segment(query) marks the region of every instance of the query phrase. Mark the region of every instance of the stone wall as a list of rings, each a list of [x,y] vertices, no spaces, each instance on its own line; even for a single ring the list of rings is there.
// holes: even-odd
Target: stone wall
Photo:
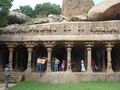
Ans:
[[[67,16],[72,16],[84,14],[85,16],[89,10],[94,4],[92,0],[63,0],[62,14],[62,15]]]

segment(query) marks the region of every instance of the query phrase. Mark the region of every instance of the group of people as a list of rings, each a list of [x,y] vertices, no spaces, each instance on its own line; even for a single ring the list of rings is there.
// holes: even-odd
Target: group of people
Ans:
[[[51,66],[53,67],[51,67],[53,72],[55,72],[59,71],[60,68],[62,71],[65,71],[65,65],[66,63],[64,59],[60,62],[61,61],[57,58],[53,58],[52,61],[51,65],[52,64]]]
[[[41,73],[45,71],[46,64],[45,66],[47,59],[46,57],[40,58],[41,57],[37,58],[37,67],[36,68],[37,72],[41,72]]]
[[[65,71],[66,62],[63,58],[63,60],[59,60],[59,59],[55,57],[55,58],[52,59],[51,66],[52,71],[55,72],[60,71],[58,70]],[[41,73],[45,71],[47,58],[46,57],[40,58],[41,57],[37,58],[37,69],[36,67],[37,72],[41,72]],[[85,72],[86,70],[84,63],[84,60],[81,60],[80,65],[80,70],[81,72]],[[91,64],[93,72],[97,71],[98,67],[96,65],[94,60],[92,60]]]

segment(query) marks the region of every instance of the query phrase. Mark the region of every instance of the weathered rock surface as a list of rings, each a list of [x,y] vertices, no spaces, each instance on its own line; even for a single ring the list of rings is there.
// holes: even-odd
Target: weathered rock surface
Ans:
[[[55,15],[52,14],[48,15],[48,18],[50,22],[62,22],[64,20],[68,20],[65,16],[59,15]]]
[[[19,13],[14,11],[10,11],[9,15],[8,16],[8,20],[9,24],[16,24],[14,23],[20,24],[24,23],[30,19],[31,18],[26,15],[22,13]]]
[[[37,18],[33,19],[29,20],[29,22],[25,23],[29,25],[35,24],[39,24],[48,23],[50,22],[48,18]]]
[[[120,0],[106,0],[94,6],[89,10],[88,15],[88,19],[93,21],[106,20],[115,20],[120,19]]]
[[[94,4],[92,0],[63,0],[62,14],[64,16],[65,16],[69,17],[83,14],[83,15],[88,13],[89,10]]]
[[[38,24],[49,23],[62,22],[68,22],[70,20],[64,16],[60,15],[56,15],[50,14],[51,15],[47,15],[49,16],[45,18],[37,18],[33,19],[26,23],[29,24],[31,25],[32,24]]]
[[[71,19],[69,20],[74,21],[87,21],[87,15],[79,15],[71,17]]]

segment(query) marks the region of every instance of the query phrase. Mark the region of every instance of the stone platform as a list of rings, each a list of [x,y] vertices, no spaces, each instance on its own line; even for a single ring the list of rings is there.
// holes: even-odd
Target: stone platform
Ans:
[[[34,73],[36,72],[29,74],[31,76],[27,76],[26,79],[27,80],[33,80],[42,82],[55,83],[77,83],[81,81],[93,81],[97,80],[108,81],[120,81],[120,73],[107,73],[103,72],[101,73],[94,73],[80,72],[73,72],[68,71],[64,72],[48,72],[40,74],[41,73]]]

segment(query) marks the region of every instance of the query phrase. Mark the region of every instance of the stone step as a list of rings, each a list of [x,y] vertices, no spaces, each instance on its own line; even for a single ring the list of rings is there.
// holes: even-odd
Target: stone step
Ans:
[[[67,72],[55,72],[49,73],[49,72],[44,74],[44,76],[40,78],[39,79],[40,82],[44,82],[55,83],[78,83],[79,82],[76,76],[70,71],[65,71]]]
[[[20,72],[10,72],[10,80],[9,78],[10,83],[16,83],[21,81],[23,76],[24,75]]]

